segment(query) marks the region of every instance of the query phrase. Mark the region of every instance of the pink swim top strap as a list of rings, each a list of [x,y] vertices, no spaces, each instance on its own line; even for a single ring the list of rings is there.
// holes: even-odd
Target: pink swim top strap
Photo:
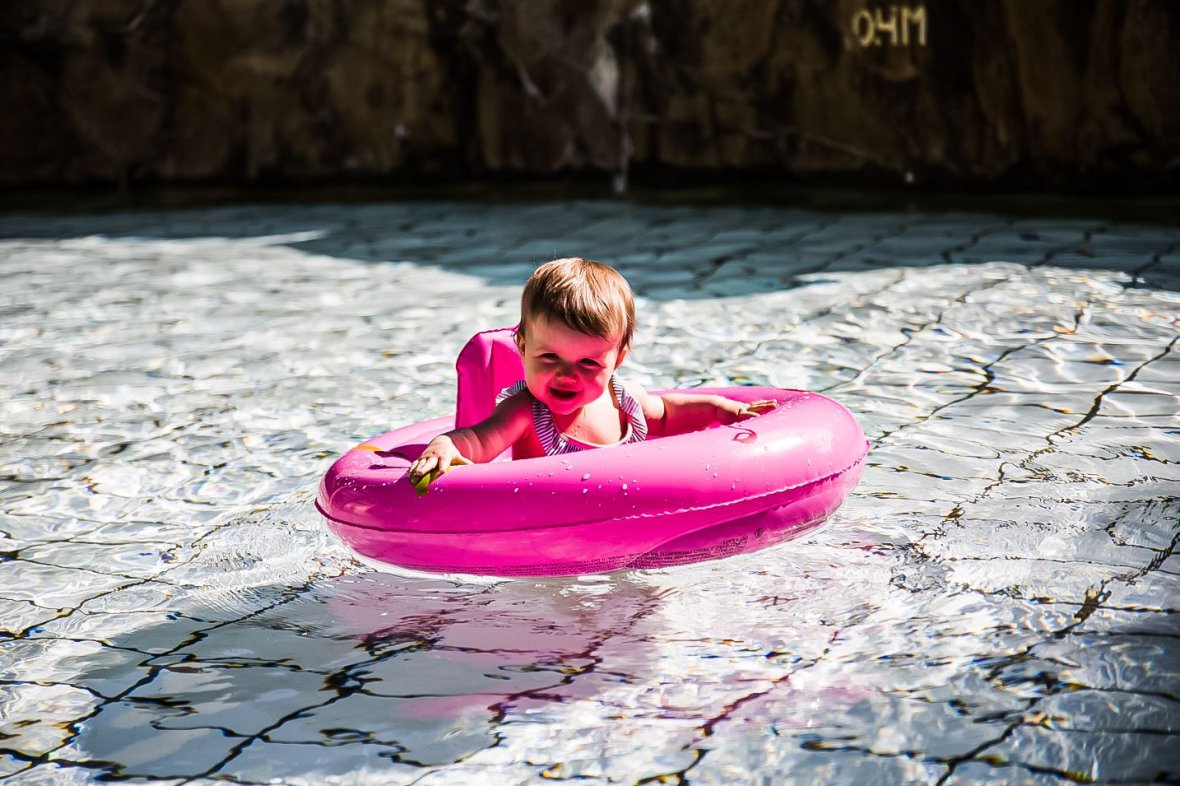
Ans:
[[[551,412],[544,404],[534,398],[532,403],[534,430],[545,453],[550,456],[573,453],[588,449],[588,446],[567,440],[558,430],[553,421]],[[648,427],[640,403],[627,392],[616,376],[612,375],[610,385],[622,412],[627,416],[631,427],[626,440],[622,444],[641,442],[647,439]],[[502,391],[497,397],[498,402],[527,389],[527,382],[521,381]]]

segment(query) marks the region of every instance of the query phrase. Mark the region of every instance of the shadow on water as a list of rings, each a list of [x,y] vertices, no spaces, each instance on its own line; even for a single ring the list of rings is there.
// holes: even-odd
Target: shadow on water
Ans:
[[[346,190],[265,194],[255,203],[225,204],[230,195],[214,192],[203,197],[220,204],[201,204],[204,198],[166,193],[140,201],[133,210],[88,212],[50,212],[0,215],[0,238],[60,239],[97,235],[130,240],[232,239],[286,246],[305,254],[374,262],[402,262],[473,276],[490,285],[519,286],[538,263],[560,256],[583,255],[609,262],[628,275],[643,273],[636,292],[651,299],[703,298],[783,290],[828,273],[1001,261],[1027,266],[1120,271],[1130,277],[1129,285],[1180,290],[1180,203],[1170,199],[1102,201],[1049,196],[946,195],[903,193],[703,190],[683,192],[639,192],[627,198],[598,198],[517,188],[492,191],[471,188],[434,191],[438,198],[389,200],[389,192]]]
[[[105,779],[227,776],[250,782],[270,782],[271,778],[343,776],[370,768],[388,772],[450,765],[498,744],[501,723],[510,712],[520,721],[551,706],[593,697],[600,685],[629,679],[650,680],[656,667],[645,658],[646,618],[658,603],[658,591],[628,582],[512,582],[486,586],[458,585],[443,580],[368,573],[296,588],[260,588],[257,597],[232,599],[228,604],[192,599],[160,626],[149,626],[108,641],[91,665],[78,658],[78,680],[105,698],[80,725],[72,747],[83,754],[86,768],[105,770]],[[609,648],[615,670],[608,674],[594,673]],[[617,671],[622,663],[633,673]]]
[[[62,767],[82,767],[106,780],[208,778],[243,783],[408,782],[441,769],[450,783],[499,771],[562,777],[562,762],[608,761],[625,770],[627,751],[619,736],[660,748],[669,781],[716,755],[728,762],[735,746],[804,782],[815,782],[840,759],[843,774],[857,761],[869,783],[903,782],[909,765],[930,781],[956,767],[965,779],[1047,772],[1063,776],[1062,762],[1095,760],[1144,782],[1175,769],[1177,756],[1133,741],[1175,731],[1175,639],[1123,614],[1104,620],[1099,597],[1115,591],[1130,573],[1083,597],[1081,586],[1044,588],[1059,598],[1021,604],[995,587],[963,587],[947,573],[959,563],[903,546],[894,550],[851,520],[817,549],[780,550],[772,564],[761,557],[732,592],[720,567],[649,577],[620,573],[591,582],[566,579],[465,586],[434,578],[365,573],[298,586],[264,585],[231,592],[209,586],[175,599],[165,621],[113,636],[69,659],[73,683],[101,698],[53,759]],[[30,638],[30,648],[55,642]],[[887,752],[903,743],[901,758]]]

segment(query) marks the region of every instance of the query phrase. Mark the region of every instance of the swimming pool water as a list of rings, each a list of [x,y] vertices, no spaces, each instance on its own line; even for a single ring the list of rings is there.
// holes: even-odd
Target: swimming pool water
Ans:
[[[971,783],[1146,782],[1180,779],[1177,615],[1180,605],[1180,230],[1175,225],[1084,217],[1025,217],[981,210],[834,211],[768,206],[728,207],[588,200],[499,204],[454,201],[254,206],[0,217],[0,779],[13,783],[541,783]],[[830,524],[808,537],[756,554],[686,568],[567,579],[475,583],[373,572],[330,539],[311,504],[317,480],[337,454],[386,428],[446,412],[453,403],[453,357],[471,332],[514,322],[520,285],[537,262],[580,254],[618,265],[639,293],[639,331],[626,376],[646,385],[760,384],[819,389],[855,412],[873,444],[862,483]]]

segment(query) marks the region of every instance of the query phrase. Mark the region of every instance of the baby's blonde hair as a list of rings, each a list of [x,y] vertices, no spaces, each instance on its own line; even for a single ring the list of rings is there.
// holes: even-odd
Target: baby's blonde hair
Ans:
[[[579,332],[609,340],[621,335],[620,349],[628,349],[635,330],[634,300],[631,289],[624,277],[612,268],[602,263],[582,258],[564,258],[547,262],[535,270],[526,283],[521,300],[521,321],[517,331],[523,338],[526,325],[531,318],[540,317],[556,320]]]

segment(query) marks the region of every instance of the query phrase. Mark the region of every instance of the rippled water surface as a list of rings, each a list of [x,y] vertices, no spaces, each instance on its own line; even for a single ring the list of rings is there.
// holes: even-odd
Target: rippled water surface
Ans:
[[[598,202],[489,204],[445,202],[297,205],[0,218],[0,781],[68,784],[130,779],[170,783],[509,784],[561,780],[593,784],[1145,782],[1180,779],[1180,557],[1180,231],[1174,226],[1083,218],[1023,218],[991,212],[850,212]],[[328,537],[310,501],[332,457],[386,428],[445,413],[453,403],[453,356],[471,332],[514,322],[519,287],[536,262],[576,253],[617,264],[641,294],[639,335],[626,374],[650,386],[751,383],[820,389],[855,412],[874,446],[860,487],[826,528],[768,551],[687,568],[594,577],[476,584],[375,573]]]

